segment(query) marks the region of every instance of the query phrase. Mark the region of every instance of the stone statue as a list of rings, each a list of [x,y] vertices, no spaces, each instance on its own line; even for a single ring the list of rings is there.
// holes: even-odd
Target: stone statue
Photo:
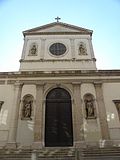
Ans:
[[[79,55],[87,55],[86,48],[84,44],[82,42],[79,47]]]
[[[23,118],[31,118],[32,106],[32,102],[30,101],[28,102],[26,102],[23,107]]]
[[[33,44],[30,50],[30,55],[35,55],[37,52],[37,46],[34,44]]]
[[[95,117],[94,106],[94,105],[92,100],[87,100],[85,104],[86,112],[86,113],[87,118],[90,118]]]

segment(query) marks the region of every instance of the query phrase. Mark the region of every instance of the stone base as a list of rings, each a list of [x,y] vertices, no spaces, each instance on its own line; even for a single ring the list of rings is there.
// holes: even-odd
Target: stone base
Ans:
[[[99,143],[99,147],[102,148],[113,147],[113,141],[109,140],[100,140]]]
[[[95,148],[105,148],[109,147],[107,148],[116,147],[120,147],[120,140],[115,140],[117,141],[113,140],[101,140],[97,141],[81,141],[77,142],[79,141],[75,142],[74,143],[74,147],[77,148],[92,148],[90,147]]]
[[[0,142],[0,149],[1,149],[5,148],[6,144],[5,142]]]
[[[15,142],[10,142],[6,144],[5,148],[8,149],[16,149],[17,147],[17,143]]]
[[[113,140],[100,140],[98,141],[89,141],[85,142],[87,148],[91,147],[96,148],[107,148],[116,147],[120,147],[120,140],[115,140],[117,141]]]
[[[113,147],[120,147],[120,140],[113,140],[112,143],[113,143]]]
[[[33,149],[39,149],[43,148],[43,146],[42,142],[33,142],[32,146],[30,147]]]
[[[74,147],[77,148],[86,148],[86,144],[85,141],[80,141],[78,142],[74,142]]]

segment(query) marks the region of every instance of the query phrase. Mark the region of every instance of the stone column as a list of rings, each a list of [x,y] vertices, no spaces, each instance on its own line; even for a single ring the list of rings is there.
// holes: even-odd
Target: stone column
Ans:
[[[72,110],[73,108],[73,128],[74,134],[73,132],[74,138],[74,145],[77,147],[83,146],[84,137],[83,128],[83,116],[82,109],[81,94],[81,83],[76,82],[72,83],[73,85],[74,101],[73,99],[74,103]]]
[[[17,81],[14,85],[14,104],[13,102],[12,112],[10,124],[10,129],[9,134],[7,147],[14,148],[16,147],[16,142],[17,130],[18,124],[19,114],[20,102],[22,90],[23,84],[22,84],[18,82]]]
[[[108,126],[107,119],[106,111],[104,101],[103,92],[102,87],[102,83],[96,82],[94,82],[94,84],[96,92],[96,99],[98,107],[99,117],[100,124],[101,130],[102,141],[103,140],[109,140],[110,138]]]
[[[44,84],[36,84],[36,106],[35,113],[34,128],[34,139],[33,148],[41,148],[43,145],[43,98],[44,100],[43,95]]]

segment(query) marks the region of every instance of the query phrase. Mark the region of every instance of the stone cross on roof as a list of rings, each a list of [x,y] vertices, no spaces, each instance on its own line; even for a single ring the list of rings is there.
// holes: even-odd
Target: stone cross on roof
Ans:
[[[61,18],[59,18],[58,16],[54,19],[57,20],[58,23]]]

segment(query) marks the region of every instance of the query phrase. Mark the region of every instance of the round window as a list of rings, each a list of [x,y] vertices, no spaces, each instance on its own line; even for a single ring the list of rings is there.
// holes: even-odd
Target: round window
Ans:
[[[54,55],[59,55],[57,56],[62,55],[66,52],[66,46],[64,44],[60,43],[55,43],[51,45],[49,49],[50,52]]]

